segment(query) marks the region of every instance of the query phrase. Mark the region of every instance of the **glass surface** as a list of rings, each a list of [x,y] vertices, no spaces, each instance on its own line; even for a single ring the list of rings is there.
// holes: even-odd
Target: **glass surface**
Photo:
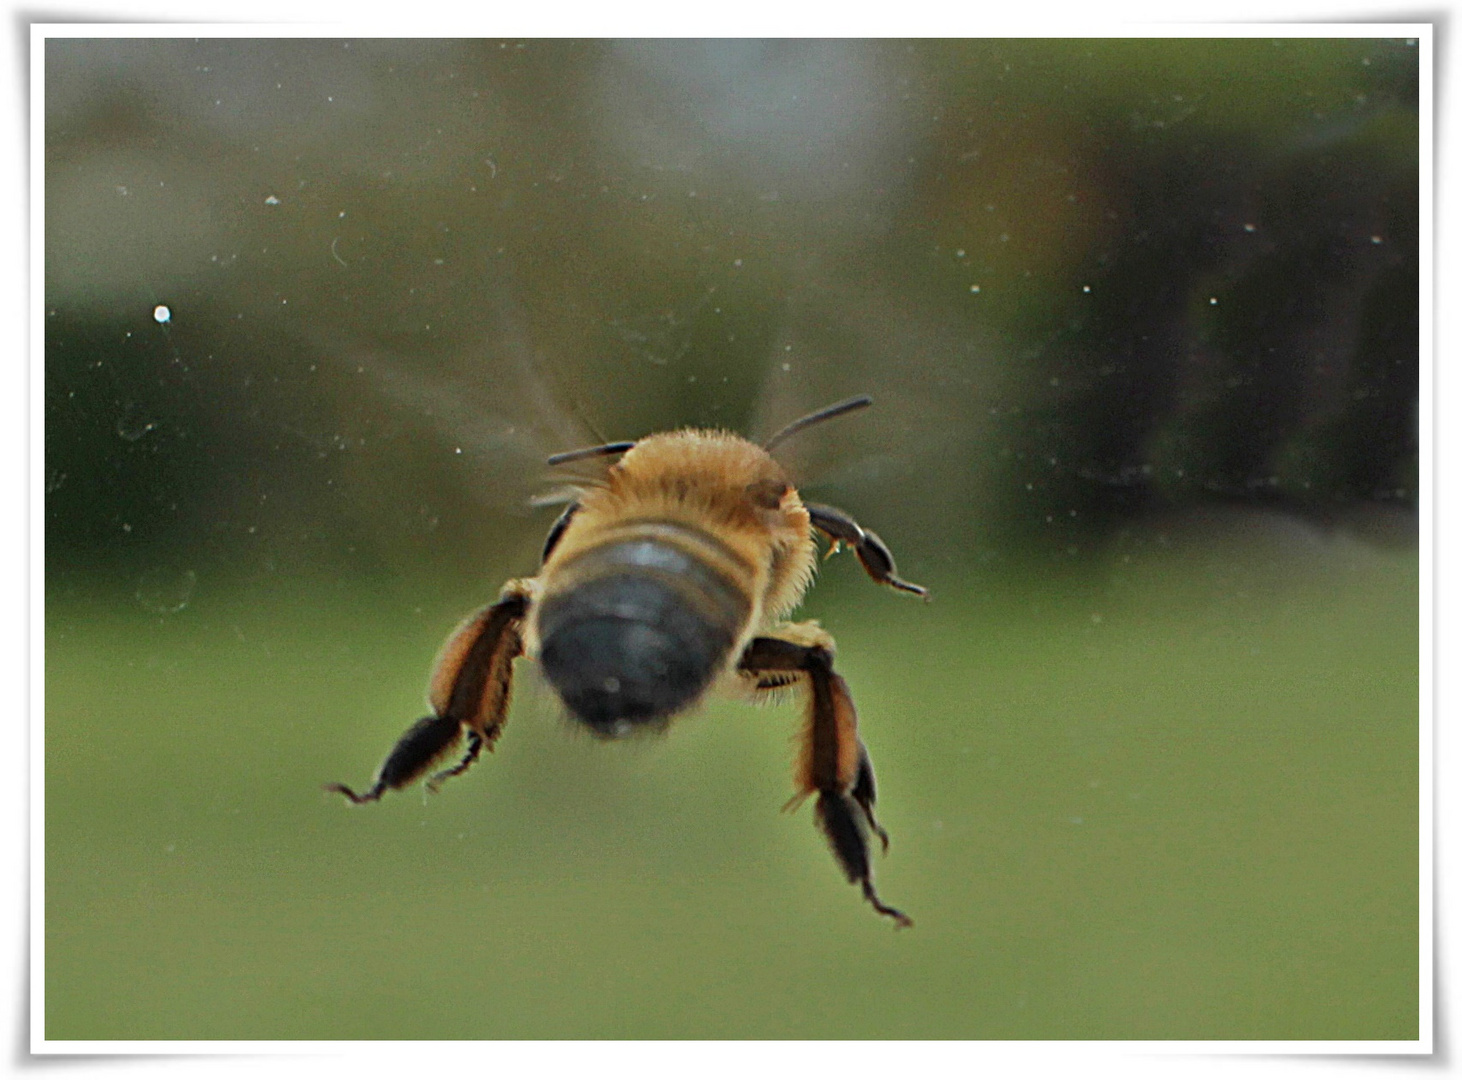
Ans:
[[[624,1038],[1413,1039],[1418,1035],[1417,46],[1401,40],[763,42],[51,40],[46,53],[46,453],[45,1008],[48,1039]],[[844,881],[804,807],[785,814],[798,705],[709,700],[658,737],[606,743],[578,729],[527,660],[498,749],[431,798],[417,788],[356,809],[320,787],[364,782],[422,705],[433,655],[460,618],[529,573],[559,508],[529,502],[559,484],[547,454],[689,424],[765,437],[802,413],[859,392],[875,407],[802,433],[777,450],[805,493],[876,529],[932,603],[876,588],[847,553],[828,561],[802,610],[836,635],[892,844],[873,864],[880,894],[916,920],[897,932]]]

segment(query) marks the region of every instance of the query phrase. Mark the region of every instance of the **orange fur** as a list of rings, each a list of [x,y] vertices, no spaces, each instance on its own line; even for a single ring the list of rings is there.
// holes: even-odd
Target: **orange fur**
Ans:
[[[641,438],[608,472],[604,483],[585,488],[579,495],[579,509],[538,576],[543,595],[573,587],[572,574],[561,569],[578,555],[600,544],[616,530],[647,522],[666,521],[686,524],[713,537],[715,542],[696,547],[695,556],[709,562],[742,589],[752,604],[749,617],[738,630],[728,666],[752,637],[774,625],[799,604],[812,579],[816,563],[816,549],[807,512],[781,466],[763,449],[731,432],[685,429]],[[535,622],[530,620],[527,637],[529,653],[536,652],[539,642]]]
[[[440,715],[446,712],[453,685],[459,674],[467,653],[482,630],[482,625],[488,613],[486,608],[462,621],[441,648],[433,666],[433,672],[428,691],[428,700],[434,712]]]

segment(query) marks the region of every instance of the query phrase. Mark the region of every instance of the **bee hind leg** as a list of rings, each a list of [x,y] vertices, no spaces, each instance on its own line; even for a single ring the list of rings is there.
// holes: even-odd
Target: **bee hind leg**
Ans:
[[[845,681],[832,669],[833,645],[831,637],[814,625],[800,624],[781,628],[782,635],[754,638],[740,658],[739,669],[762,685],[781,682],[768,677],[770,673],[793,673],[797,683],[804,687],[806,715],[796,773],[797,794],[793,802],[816,792],[815,820],[849,882],[859,885],[866,900],[877,912],[894,920],[901,927],[912,926],[912,920],[903,912],[882,902],[873,886],[868,838],[870,829],[887,848],[887,834],[874,818],[875,787],[871,763],[857,733],[856,713]]]
[[[817,824],[831,845],[838,860],[850,882],[860,885],[864,897],[877,912],[895,920],[899,927],[912,926],[912,920],[901,911],[882,902],[872,884],[865,827],[859,817],[861,810],[846,797],[839,797],[825,792],[820,794],[815,809]]]
[[[884,852],[888,850],[889,842],[888,834],[877,821],[874,815],[875,789],[874,776],[871,763],[865,748],[860,744],[859,763],[857,775],[850,795],[862,810],[868,825],[879,838]]]
[[[412,783],[452,749],[466,731],[468,745],[458,763],[431,776],[427,788],[434,792],[445,780],[464,772],[476,761],[484,747],[489,749],[500,733],[510,701],[512,661],[523,652],[520,628],[531,600],[527,582],[509,582],[498,602],[473,615],[459,627],[444,646],[432,679],[429,696],[434,713],[416,722],[399,740],[378,771],[372,787],[360,793],[343,784],[328,784],[324,790],[343,795],[354,804],[377,801],[388,790],[400,789]]]
[[[454,717],[432,715],[420,719],[402,736],[381,766],[371,787],[359,794],[345,784],[328,784],[325,790],[341,794],[355,804],[377,801],[387,791],[407,786],[454,745],[461,737],[461,722]]]

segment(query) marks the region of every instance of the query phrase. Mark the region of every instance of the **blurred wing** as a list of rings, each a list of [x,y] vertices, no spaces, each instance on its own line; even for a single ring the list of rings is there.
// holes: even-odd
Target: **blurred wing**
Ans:
[[[749,436],[759,443],[794,420],[841,399],[865,392],[873,397],[873,407],[801,431],[776,448],[775,455],[801,487],[895,485],[925,476],[942,462],[973,458],[981,435],[971,431],[972,404],[993,395],[1002,352],[970,326],[910,294],[829,282],[810,272],[802,280],[819,282],[802,290],[788,303],[782,331],[775,343]]]
[[[375,344],[318,343],[337,371],[355,382],[337,403],[348,452],[339,455],[344,474],[339,488],[362,532],[391,562],[404,556],[436,563],[458,561],[466,568],[506,562],[508,573],[521,573],[536,564],[536,552],[554,517],[544,502],[562,501],[562,488],[577,472],[547,466],[550,453],[594,442],[596,436],[562,404],[552,373],[535,364],[515,319],[489,316],[487,326],[477,326],[481,347],[407,355],[390,353]]]

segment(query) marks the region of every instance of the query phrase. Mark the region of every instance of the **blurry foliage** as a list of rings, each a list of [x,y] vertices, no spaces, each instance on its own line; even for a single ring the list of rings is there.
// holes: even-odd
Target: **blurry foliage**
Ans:
[[[745,42],[51,41],[47,55],[47,538],[53,572],[131,565],[180,549],[229,571],[308,556],[363,568],[475,565],[545,477],[542,455],[584,439],[631,436],[688,422],[764,433],[802,410],[859,390],[880,399],[870,417],[788,453],[794,467],[877,512],[905,515],[914,564],[955,539],[985,561],[1082,557],[1141,513],[1214,499],[1277,503],[1328,525],[1377,503],[1416,504],[1417,50],[1399,40],[1192,40],[1121,41]],[[176,313],[166,330],[149,321],[158,301]],[[138,417],[151,426],[136,440],[118,434]]]

